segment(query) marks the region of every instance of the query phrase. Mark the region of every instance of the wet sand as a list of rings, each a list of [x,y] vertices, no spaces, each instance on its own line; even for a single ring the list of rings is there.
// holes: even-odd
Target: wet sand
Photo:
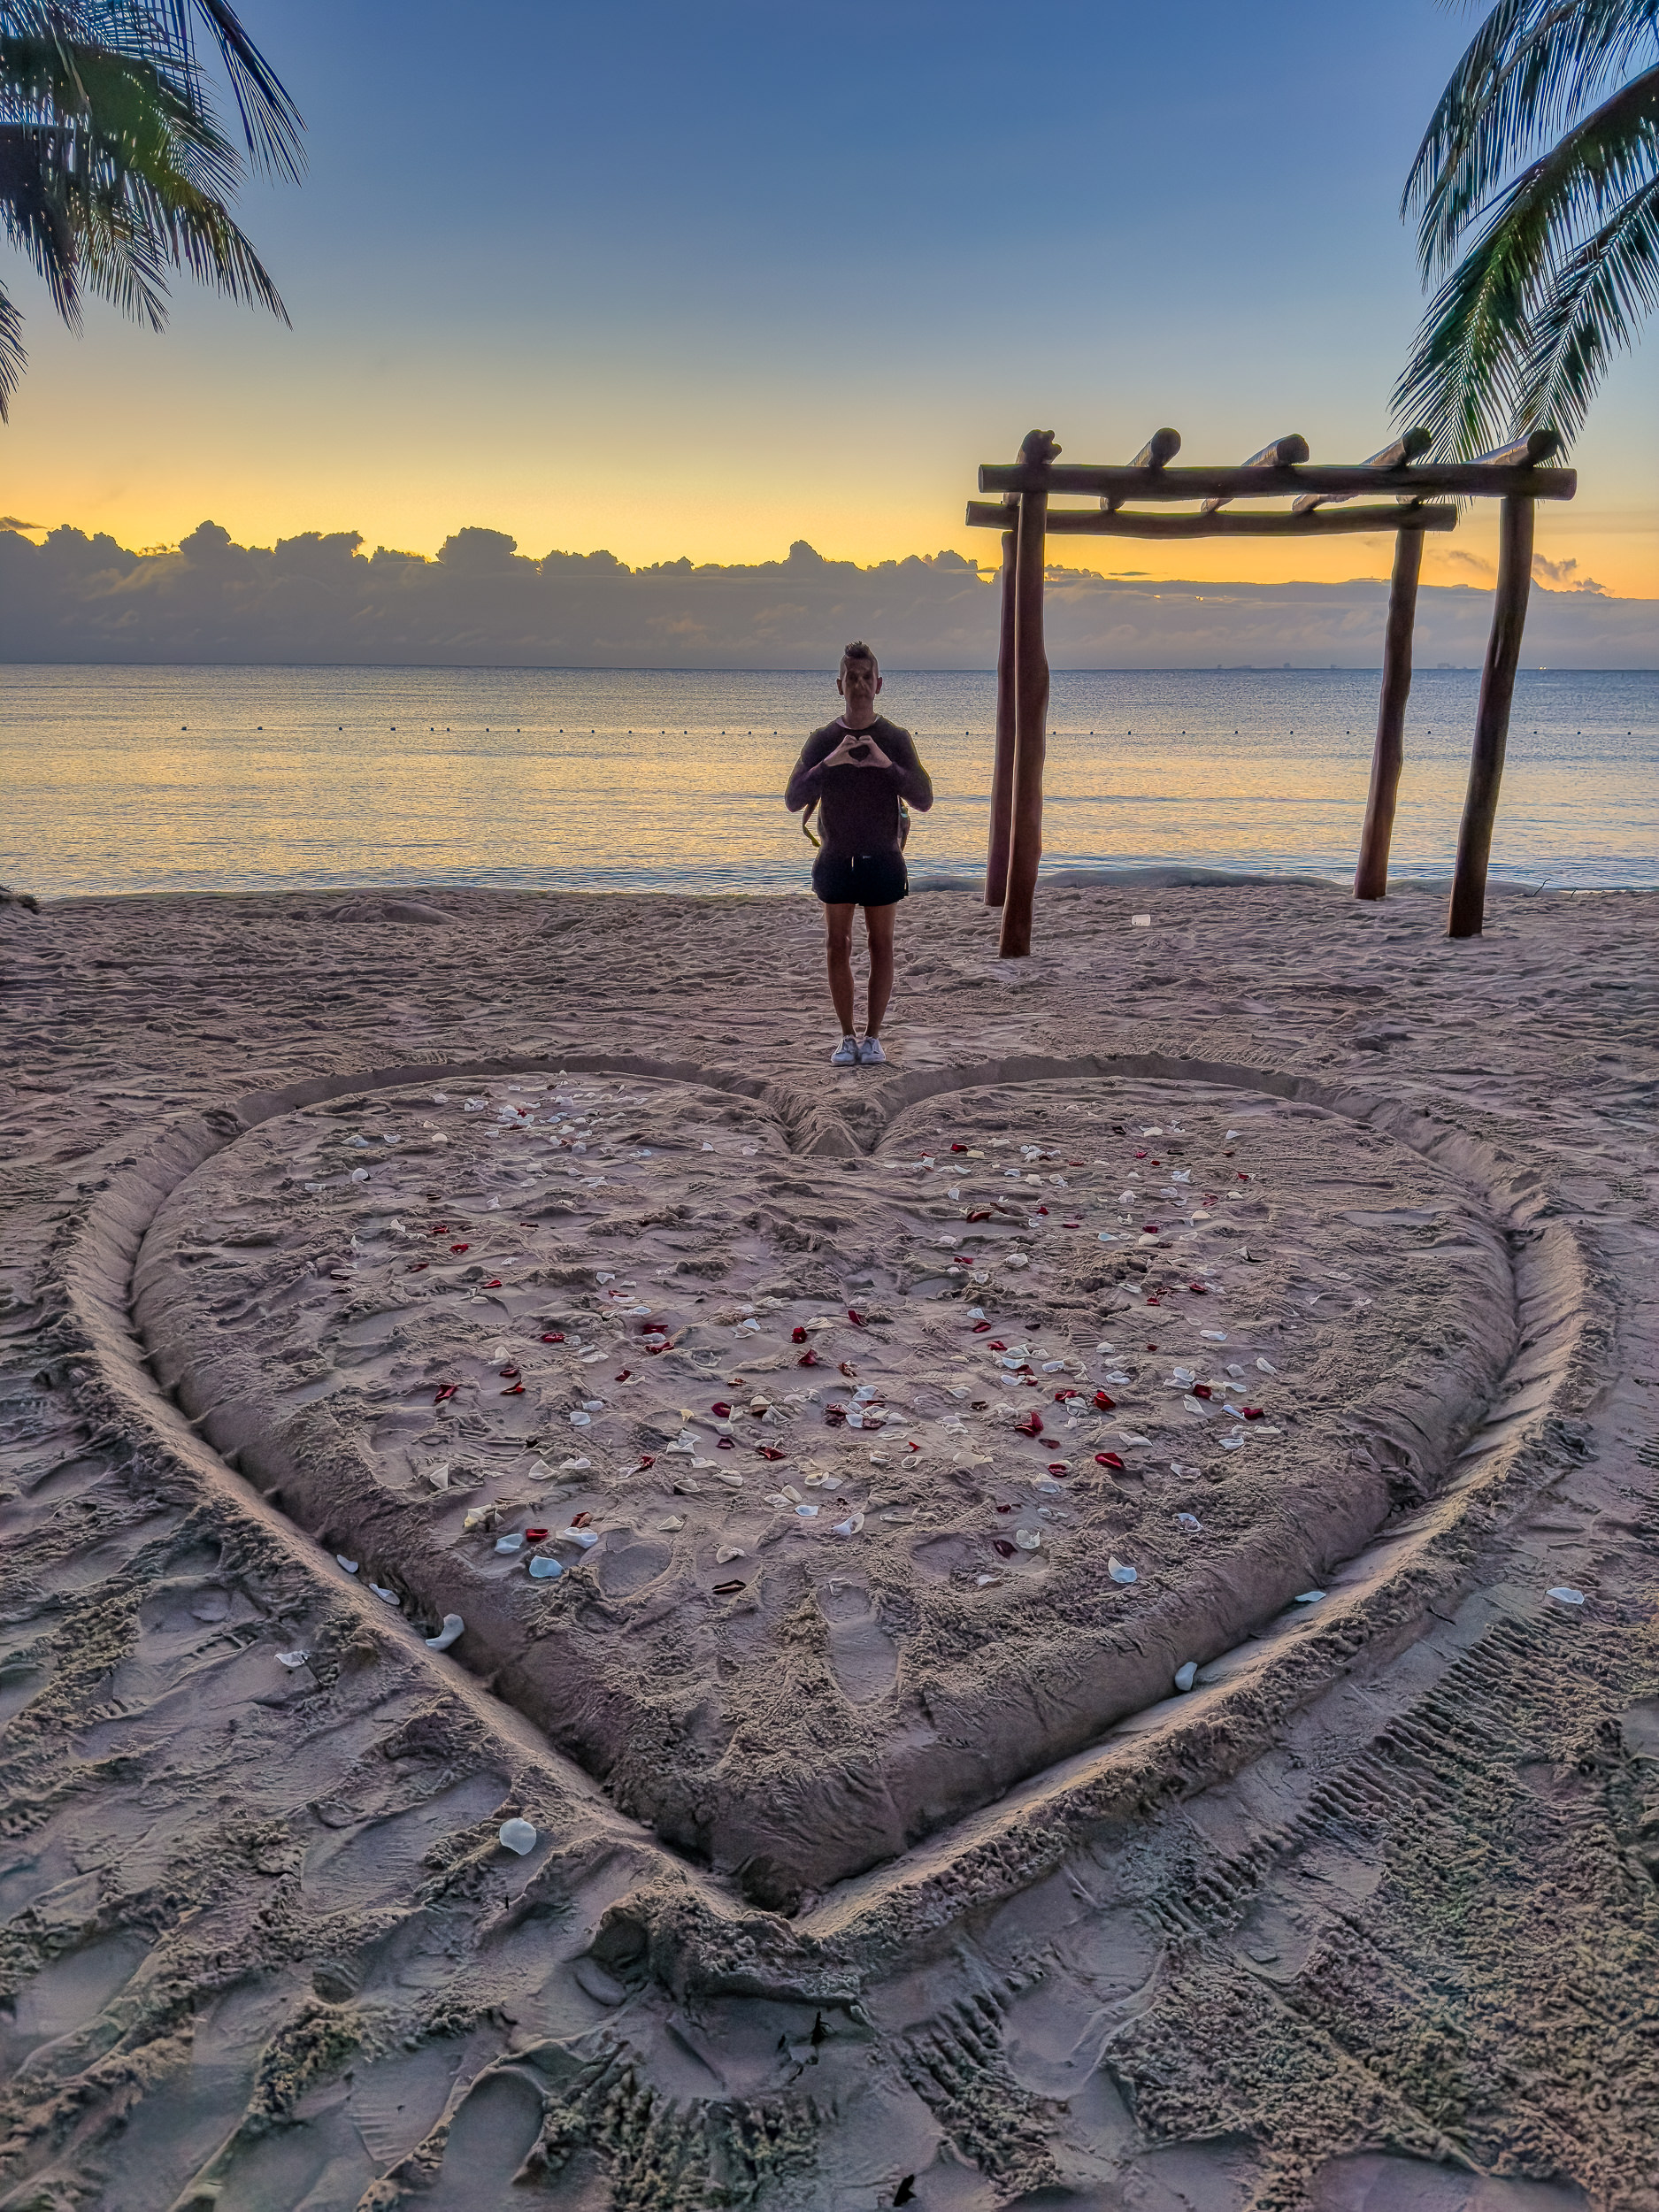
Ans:
[[[815,910],[807,901],[451,895],[85,901],[0,913],[8,986],[4,1442],[6,2137],[0,2204],[476,2206],[537,2188],[569,2205],[1511,2207],[1659,2203],[1648,1991],[1659,1947],[1659,1655],[1653,1647],[1655,897],[1502,899],[1482,941],[1451,947],[1424,894],[1371,908],[1302,887],[1048,892],[1034,960],[996,961],[993,921],[958,892],[911,900],[886,1071],[830,1071]],[[513,1815],[539,1832],[522,1859],[495,1839]]]

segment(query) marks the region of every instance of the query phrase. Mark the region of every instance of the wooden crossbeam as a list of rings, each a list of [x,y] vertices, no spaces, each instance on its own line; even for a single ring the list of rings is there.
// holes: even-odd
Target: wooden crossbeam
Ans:
[[[1204,512],[1195,515],[1156,515],[1122,511],[1049,510],[1045,518],[1048,534],[1116,536],[1171,540],[1226,536],[1300,537],[1385,531],[1446,532],[1456,526],[1457,509],[1444,503],[1436,505],[1378,505],[1348,509],[1340,512]],[[999,503],[970,502],[965,517],[971,526],[1008,528],[1008,510]]]
[[[1496,496],[1570,501],[1577,493],[1576,470],[1528,465],[1524,457],[1514,464],[1486,459],[1473,463],[1419,465],[1388,471],[1367,465],[1307,464],[1247,470],[1237,466],[1137,468],[1107,465],[1056,464],[1046,467],[1020,463],[980,465],[978,488],[984,494],[1027,493],[1176,503],[1210,498],[1294,498],[1311,492],[1343,496],[1397,493],[1407,498]]]

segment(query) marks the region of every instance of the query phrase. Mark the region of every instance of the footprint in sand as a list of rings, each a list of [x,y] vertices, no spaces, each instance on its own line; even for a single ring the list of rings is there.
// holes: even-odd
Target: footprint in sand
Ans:
[[[867,1704],[887,1694],[896,1679],[899,1656],[896,1646],[879,1624],[869,1592],[860,1584],[837,1579],[818,1591],[818,1602],[829,1627],[829,1653],[832,1667],[845,1695],[854,1704]]]

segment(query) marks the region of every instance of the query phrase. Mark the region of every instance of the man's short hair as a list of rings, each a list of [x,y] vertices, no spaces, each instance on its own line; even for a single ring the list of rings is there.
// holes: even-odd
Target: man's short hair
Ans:
[[[874,650],[862,641],[855,641],[844,648],[841,659],[839,672],[844,676],[849,662],[868,663],[872,669],[879,669]]]

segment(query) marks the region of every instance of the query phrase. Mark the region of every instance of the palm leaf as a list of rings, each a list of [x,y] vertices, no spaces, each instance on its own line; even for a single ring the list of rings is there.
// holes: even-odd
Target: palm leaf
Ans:
[[[1463,234],[1514,165],[1547,146],[1584,108],[1659,42],[1659,0],[1499,0],[1462,58],[1438,104],[1409,173],[1402,212],[1419,214],[1419,251],[1426,276],[1448,268]]]
[[[18,387],[27,363],[27,356],[21,342],[22,318],[2,288],[0,288],[0,423],[8,419],[10,402]]]
[[[1594,392],[1605,373],[1614,348],[1632,349],[1637,323],[1659,309],[1659,176],[1626,199],[1613,216],[1568,261],[1535,318],[1532,343],[1519,380],[1517,411],[1524,420],[1549,420],[1570,439],[1582,426]]]
[[[1540,419],[1526,411],[1540,379],[1527,370],[1540,342],[1534,322],[1584,249],[1587,236],[1617,221],[1619,209],[1659,173],[1659,70],[1650,70],[1622,88],[1522,173],[1490,209],[1484,230],[1432,301],[1394,396],[1398,419],[1425,422],[1441,457],[1468,458]],[[1585,294],[1605,304],[1609,294],[1595,291],[1586,274]],[[1628,342],[1628,320],[1612,342]]]

